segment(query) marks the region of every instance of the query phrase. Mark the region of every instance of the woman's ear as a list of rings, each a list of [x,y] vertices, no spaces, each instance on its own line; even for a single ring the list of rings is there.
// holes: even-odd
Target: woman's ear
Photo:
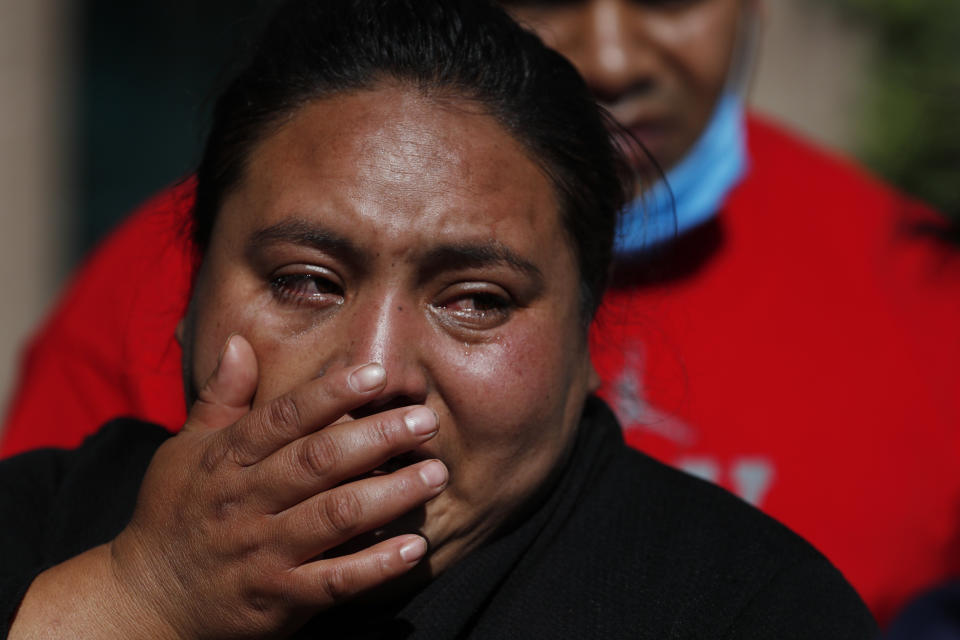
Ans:
[[[592,362],[588,358],[587,387],[588,393],[593,394],[600,388],[602,381],[597,371]]]
[[[194,319],[194,305],[192,297],[188,304],[184,314],[180,319],[175,328],[175,338],[180,347],[185,350],[189,346],[188,344],[192,339]]]

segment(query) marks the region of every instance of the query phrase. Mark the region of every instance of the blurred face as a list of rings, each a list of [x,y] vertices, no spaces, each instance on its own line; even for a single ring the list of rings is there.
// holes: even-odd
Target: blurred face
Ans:
[[[589,362],[580,313],[576,259],[560,221],[552,186],[516,140],[471,103],[450,101],[438,103],[402,88],[387,87],[315,102],[305,106],[253,151],[245,177],[220,210],[199,276],[189,316],[193,386],[200,384],[214,369],[221,346],[232,331],[250,340],[259,359],[260,381],[255,401],[258,406],[337,366],[380,362],[387,370],[387,389],[362,413],[422,402],[439,415],[439,434],[416,453],[441,459],[451,472],[448,488],[428,504],[422,531],[431,543],[433,569],[442,568],[476,545],[519,509],[560,463],[573,435],[587,390]]]
[[[544,42],[568,58],[578,69],[603,105],[650,150],[663,167],[672,167],[686,154],[703,131],[722,92],[732,61],[741,14],[753,0],[516,0],[502,2],[515,18],[538,33]]]

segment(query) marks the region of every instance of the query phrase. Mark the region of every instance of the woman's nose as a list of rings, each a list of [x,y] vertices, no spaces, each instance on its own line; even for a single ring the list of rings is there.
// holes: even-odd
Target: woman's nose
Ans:
[[[428,390],[428,384],[422,346],[426,341],[428,331],[422,315],[414,305],[401,301],[395,295],[381,300],[375,305],[356,303],[345,318],[346,348],[346,359],[349,365],[358,365],[376,361],[385,368],[387,376],[386,387],[363,411],[379,411],[389,408],[425,402]]]
[[[605,102],[613,102],[627,94],[646,91],[656,78],[656,51],[646,32],[644,8],[628,0],[592,0],[586,4],[582,14],[580,47],[569,56],[583,76],[598,99]]]

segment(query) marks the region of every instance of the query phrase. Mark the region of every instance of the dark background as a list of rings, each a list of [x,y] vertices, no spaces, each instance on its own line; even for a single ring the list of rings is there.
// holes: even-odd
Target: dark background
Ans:
[[[161,2],[142,0],[84,0],[78,18],[80,55],[76,59],[77,116],[74,166],[76,236],[72,248],[74,260],[145,198],[191,172],[199,159],[204,131],[214,97],[230,75],[230,63],[248,50],[277,0],[166,0]]]

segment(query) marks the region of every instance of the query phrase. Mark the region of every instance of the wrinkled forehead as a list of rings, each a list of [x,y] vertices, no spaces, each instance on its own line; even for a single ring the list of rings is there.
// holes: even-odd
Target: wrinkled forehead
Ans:
[[[254,148],[238,188],[226,201],[214,235],[233,234],[236,226],[248,230],[277,224],[286,219],[344,220],[340,233],[354,233],[361,229],[376,230],[363,240],[378,245],[391,238],[397,242],[421,243],[425,239],[496,238],[515,246],[535,245],[551,237],[561,222],[552,183],[520,143],[493,118],[469,104],[438,103],[404,87],[386,87],[318,100],[304,106]]]

